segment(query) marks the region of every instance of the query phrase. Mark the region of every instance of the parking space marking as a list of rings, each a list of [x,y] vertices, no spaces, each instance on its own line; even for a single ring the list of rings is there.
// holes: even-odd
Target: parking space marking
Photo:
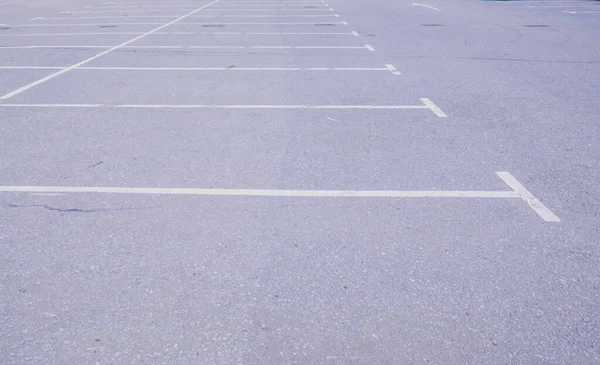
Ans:
[[[375,50],[371,45],[367,44],[365,46],[369,51],[374,52],[375,52]]]
[[[497,175],[523,200],[544,220],[550,222],[560,222],[561,220],[551,211],[534,196],[516,179],[513,175],[506,171],[498,172],[497,171]]]
[[[245,105],[223,104],[70,104],[66,103],[58,104],[38,104],[34,103],[28,104],[10,104],[0,103],[0,108],[83,108],[127,109],[315,109],[334,110],[338,109],[343,110],[399,110],[426,109],[430,110],[437,116],[444,119],[448,116],[443,112],[428,99],[421,98],[423,104],[419,105],[308,105],[304,104],[290,105]],[[425,104],[425,100],[429,100],[429,104]]]
[[[475,191],[413,190],[404,191],[400,190],[300,190],[266,189],[238,189],[200,188],[150,188],[118,187],[44,186],[0,186],[0,192],[48,193],[92,193],[170,195],[197,195],[220,196],[261,196],[284,197],[347,197],[356,198],[360,197],[371,198],[496,198],[521,198],[515,191]]]
[[[178,22],[176,20],[172,22],[178,25],[318,25],[328,26],[343,25],[348,25],[347,21],[337,22],[229,22],[225,23],[221,22],[217,23],[195,22]],[[141,22],[139,23],[77,23],[69,24],[71,23],[53,24],[19,24],[15,25],[7,24],[1,24],[4,26],[13,28],[22,27],[61,27],[84,26],[107,26],[114,25],[119,26],[128,25],[160,25],[165,23],[155,22]],[[163,30],[163,27],[159,28]]]
[[[206,46],[196,45],[176,46],[161,45],[157,46],[122,46],[118,49],[370,49],[366,46],[285,46],[272,46],[268,45],[258,46],[224,46],[214,45]],[[7,49],[113,49],[115,46],[87,45],[24,45],[22,46],[0,46],[0,50]],[[1,96],[0,99],[4,99]]]
[[[358,36],[358,33],[354,32],[156,32],[151,35],[347,35]],[[113,33],[107,32],[100,32],[96,33],[92,32],[93,33],[31,33],[9,34],[4,34],[0,33],[0,37],[33,37],[46,36],[44,37],[53,36],[78,36],[101,35],[138,35],[145,34],[142,32],[117,32]]]
[[[417,3],[412,3],[412,6],[416,6],[423,7],[437,11],[442,11],[442,10],[433,6],[427,4]]]
[[[401,73],[391,64],[386,64],[386,68],[394,75],[401,75]]]
[[[54,73],[24,86],[6,94],[0,97],[0,100],[6,100],[27,90],[68,72],[78,67],[88,63],[129,44],[130,44],[148,35],[158,31],[178,22],[193,14],[202,10],[220,1],[221,0],[215,0],[195,10],[172,21],[164,24],[136,37],[118,45],[110,48],[104,51],[86,59]]]
[[[390,71],[395,75],[401,75],[392,65],[386,65],[386,67],[375,68],[357,67],[354,68],[350,67],[334,68],[324,67],[310,67],[306,68],[298,67],[267,67],[263,68],[257,67],[250,68],[246,67],[87,67],[83,66],[76,69],[77,70],[125,71]],[[47,66],[0,66],[0,69],[48,69],[46,70],[61,69],[65,67]]]
[[[448,116],[428,98],[421,98],[421,101],[428,107],[439,117],[443,118],[447,118]]]
[[[340,17],[336,14],[310,14],[288,15],[260,15],[250,14],[252,15],[244,14],[234,14],[224,15],[202,14],[204,15],[192,16],[190,18],[228,18],[226,17],[235,18],[298,18],[307,17],[311,18],[324,17]],[[134,15],[130,16],[126,15],[107,15],[109,16],[87,17],[81,17],[59,18],[53,17],[36,19],[39,20],[43,19],[54,20],[74,20],[97,19],[108,19],[151,18],[173,18],[177,16],[173,15]]]
[[[185,195],[208,196],[243,196],[266,197],[296,197],[319,198],[462,198],[493,199],[523,199],[545,222],[560,222],[560,219],[536,198],[507,171],[500,171],[495,173],[513,190],[507,191],[468,191],[446,190],[327,190],[247,189],[191,188],[148,188],[126,187],[94,187],[72,186],[0,186],[0,192],[7,193],[63,194],[68,193],[132,194],[155,195]]]

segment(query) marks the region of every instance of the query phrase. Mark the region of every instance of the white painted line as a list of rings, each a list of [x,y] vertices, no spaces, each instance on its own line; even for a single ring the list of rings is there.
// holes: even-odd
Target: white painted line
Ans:
[[[73,12],[68,15],[85,16],[107,16],[113,14],[117,14],[125,17],[137,15],[144,15],[149,16],[153,13],[159,13],[159,15],[165,15],[176,16],[180,15],[183,10],[145,10],[141,11],[107,11],[97,12],[99,11],[91,12]],[[73,19],[72,17],[68,17],[62,16],[63,17],[41,18],[42,19]],[[265,14],[269,11],[265,10]],[[245,13],[245,11],[241,11],[239,12]],[[273,16],[275,14],[268,14]],[[174,13],[176,14],[169,14]],[[211,10],[214,11],[214,9]]]
[[[506,171],[497,172],[497,175],[522,199],[545,221],[550,222],[560,222],[561,220],[551,211],[544,205],[534,196],[521,184],[516,179],[513,175]]]
[[[426,107],[430,109],[439,117],[443,118],[447,118],[448,116],[428,98],[421,98],[420,100],[423,102]]]
[[[198,15],[189,17],[190,19],[199,18],[300,18],[335,17],[335,15],[331,14],[319,14],[309,15],[305,14],[293,15],[257,15],[253,14],[249,15],[243,14],[245,15],[240,14],[218,15],[207,14],[203,15]],[[163,15],[138,15],[128,16],[116,15],[112,16],[87,17],[51,18],[45,18],[43,19],[56,20],[58,19],[63,20],[74,20],[97,19],[127,19],[134,18],[132,19],[147,18],[173,18],[177,16]]]
[[[379,190],[289,190],[267,189],[238,189],[198,188],[151,188],[117,187],[45,186],[0,186],[0,192],[49,193],[92,193],[127,194],[174,195],[230,196],[259,196],[282,197],[316,197],[332,198],[336,197],[357,198],[482,198],[519,198],[513,191],[445,191],[441,190],[421,191]]]
[[[600,12],[588,11],[563,11],[563,13],[574,14],[600,14]]]
[[[391,64],[386,64],[387,69],[394,75],[401,75],[401,73]]]
[[[375,50],[371,45],[367,44],[366,43],[365,48],[367,48],[369,51],[374,52],[375,52]]]
[[[94,7],[92,6],[85,6],[84,9],[88,9]]]
[[[442,10],[427,4],[417,3],[412,3],[412,6],[418,6],[423,7],[437,11],[442,11]]]
[[[76,68],[84,65],[105,55],[128,45],[148,35],[158,31],[178,22],[179,21],[211,5],[220,1],[221,0],[215,0],[191,12],[172,21],[151,30],[143,34],[118,45],[110,48],[104,51],[86,59],[54,73],[8,93],[0,97],[0,100],[6,100],[27,90],[68,72]]]
[[[312,71],[392,71],[389,67],[377,68],[355,67],[332,68],[328,67],[309,67],[305,68],[301,67],[266,67],[262,68],[258,67],[251,68],[245,67],[89,67],[83,66],[76,69],[77,70],[92,70],[115,71],[229,71]],[[60,69],[65,68],[58,66],[0,66],[0,69]]]
[[[351,110],[355,109],[374,110],[431,109],[424,105],[230,105],[226,105],[178,104],[85,104],[6,104],[0,103],[0,108],[92,108],[115,109],[334,109]]]
[[[193,7],[172,6],[164,7],[157,6],[153,7],[131,7],[127,8],[123,7],[111,7],[99,8],[87,11],[71,11],[63,14],[93,14],[111,12],[119,12],[123,13],[136,12],[154,12],[158,11],[171,12],[184,12],[193,10]],[[225,8],[210,8],[216,11],[242,11],[245,9],[255,11],[265,10],[266,11],[297,10],[306,10],[311,11],[326,10],[330,7],[323,7],[289,6],[285,7],[265,6],[257,6],[249,8],[245,6],[240,6]]]
[[[189,46],[120,46],[119,49],[369,49],[365,46],[271,46],[267,45],[257,46],[217,46],[219,45],[203,46],[199,45],[197,46],[191,45]],[[7,49],[113,49],[113,46],[83,45],[28,45],[26,46],[0,46],[0,50]],[[0,100],[4,98],[1,96]]]
[[[215,0],[185,15],[151,30],[145,33],[104,51],[86,59],[40,79],[10,92],[0,97],[0,100],[5,100],[10,98],[54,78],[86,64],[118,49],[134,42],[150,34],[157,32],[162,29],[174,24],[181,20],[186,18],[213,4],[214,4],[222,0]]]
[[[321,9],[323,10],[329,8],[323,4],[297,5],[284,5],[280,6],[270,5],[262,5],[258,4],[248,5],[233,4],[229,5],[222,4],[213,8],[216,10],[226,10],[230,8],[240,8],[244,9],[251,8],[255,8],[278,9],[276,10],[293,8],[306,9]]]
[[[120,26],[125,25],[129,26],[134,25],[160,25],[164,23],[150,22],[152,23],[144,22],[139,23],[89,23],[75,24],[77,23],[71,24],[68,23],[64,24],[23,24],[11,25],[7,24],[3,26],[14,28],[21,27],[62,27],[85,26]]]
[[[151,35],[357,35],[353,33],[343,32],[336,33],[331,32],[156,32]],[[95,33],[31,33],[9,34],[4,34],[0,33],[0,37],[26,37],[33,36],[31,37],[64,36],[78,36],[101,35],[107,35],[111,36],[116,35],[140,35],[145,33],[139,32],[99,32]]]
[[[0,69],[40,69],[47,70],[58,69],[62,69],[69,66],[0,66]]]
[[[32,21],[41,19],[45,19],[42,17],[37,17],[35,18],[31,18],[30,20]]]
[[[344,21],[342,22],[269,22],[228,22],[208,23],[204,22],[200,23],[196,22],[177,22],[178,25],[349,25]],[[24,24],[12,25],[4,24],[4,26],[15,28],[20,27],[59,27],[88,26],[108,26],[112,25],[117,26],[121,26],[125,25],[129,26],[134,25],[160,25],[164,23],[148,22],[141,22],[139,23],[78,23],[68,24],[70,23],[62,24]]]
[[[128,1],[127,3],[119,2],[107,2],[102,4],[108,5],[131,6],[145,6],[155,4],[168,6],[171,5],[197,5],[197,2],[185,1],[176,1],[170,2],[171,1],[148,2],[136,2]],[[313,1],[309,0],[284,2],[276,0],[274,1],[263,0],[261,1],[228,1],[222,4],[239,4],[243,5],[250,4],[261,4],[265,3],[270,4],[317,4],[326,3],[323,1]]]
[[[355,31],[352,31],[352,35],[357,36],[358,38],[359,34]]]

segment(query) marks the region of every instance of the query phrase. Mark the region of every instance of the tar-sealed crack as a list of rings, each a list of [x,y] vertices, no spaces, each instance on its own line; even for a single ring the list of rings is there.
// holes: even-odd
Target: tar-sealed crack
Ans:
[[[68,208],[60,208],[42,204],[24,205],[8,204],[3,206],[6,208],[42,208],[47,210],[54,211],[62,213],[83,213],[81,214],[89,213],[110,212],[131,210],[146,209],[153,209],[151,208],[104,208],[90,209]]]

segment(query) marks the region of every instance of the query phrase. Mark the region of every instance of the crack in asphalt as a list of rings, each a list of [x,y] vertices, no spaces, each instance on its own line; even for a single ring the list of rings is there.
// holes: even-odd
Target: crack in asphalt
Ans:
[[[64,209],[43,204],[23,205],[12,204],[4,205],[4,208],[10,208],[42,208],[47,210],[59,212],[64,213],[96,213],[101,212],[124,211],[128,210],[149,209],[154,209],[152,208],[104,208],[90,209],[68,208]]]

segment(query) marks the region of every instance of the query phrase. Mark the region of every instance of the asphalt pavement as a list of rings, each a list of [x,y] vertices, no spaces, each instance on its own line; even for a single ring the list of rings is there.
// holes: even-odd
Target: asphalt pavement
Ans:
[[[598,364],[600,360],[600,46],[600,1],[579,0],[484,1],[456,0],[418,2],[379,0],[82,0],[0,0],[0,364]]]

